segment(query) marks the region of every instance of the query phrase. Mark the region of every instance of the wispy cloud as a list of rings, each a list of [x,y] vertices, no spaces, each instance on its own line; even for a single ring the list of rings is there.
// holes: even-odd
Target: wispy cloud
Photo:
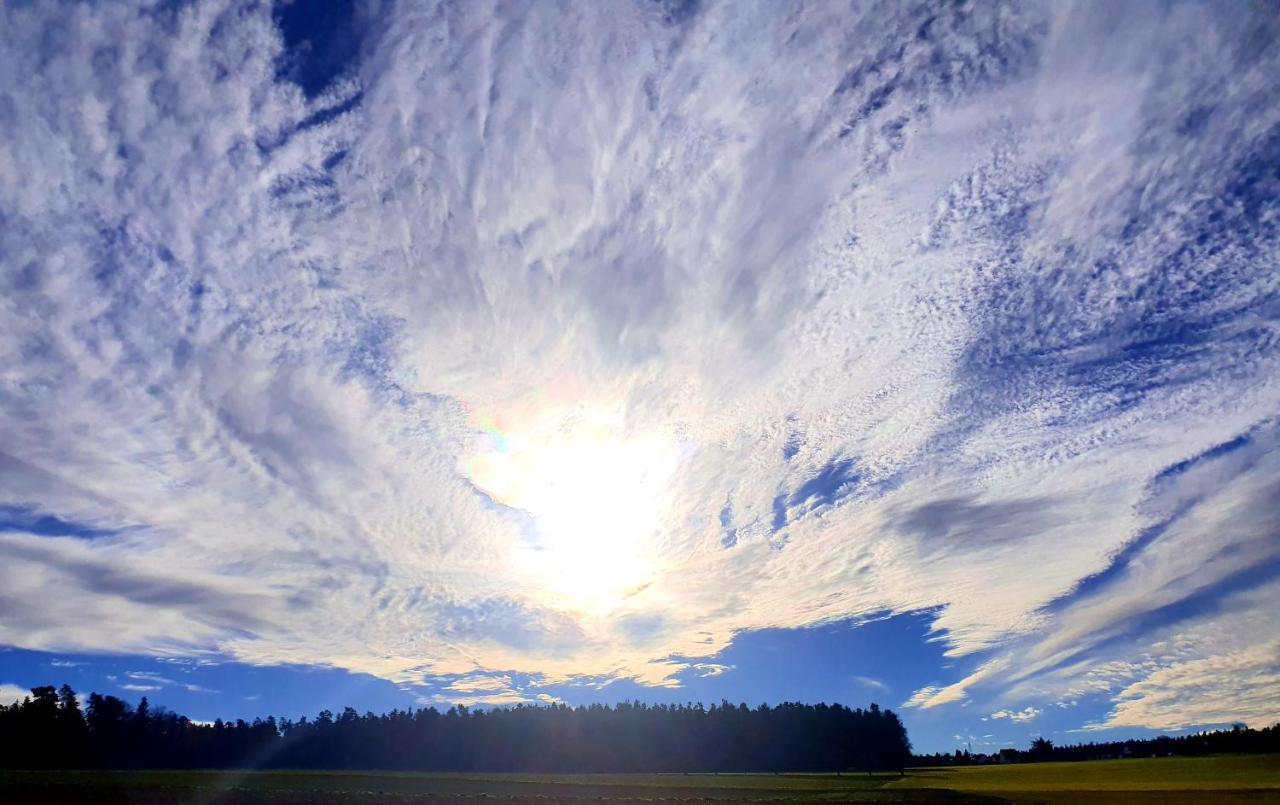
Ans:
[[[473,676],[458,677],[445,685],[448,690],[467,693],[472,693],[502,691],[510,689],[513,683],[509,676]]]
[[[889,690],[889,686],[882,681],[868,676],[856,675],[852,678],[857,684],[883,692],[887,693]]]
[[[171,665],[180,666],[188,669],[199,667],[206,667],[218,665],[218,661],[206,658],[198,657],[156,657],[154,661]]]
[[[0,71],[14,77],[0,106],[0,506],[12,514],[0,527],[0,643],[43,650],[128,651],[262,663],[332,664],[406,683],[453,676],[471,701],[524,695],[494,681],[510,675],[675,684],[678,673],[719,668],[712,658],[744,630],[800,626],[884,612],[932,611],[951,658],[983,657],[977,671],[914,692],[909,707],[1046,705],[1091,691],[1114,697],[1108,724],[1159,725],[1263,712],[1275,701],[1268,642],[1214,633],[1213,618],[1274,638],[1277,479],[1276,210],[1280,120],[1275,39],[1245,34],[1258,20],[1211,4],[1173,8],[982,4],[955,11],[920,2],[871,11],[711,3],[676,21],[655,5],[399,8],[367,32],[351,76],[309,95],[281,76],[282,42],[268,7],[215,0],[176,7],[105,3],[78,8],[74,26],[54,7],[11,3],[0,9]]]
[[[183,684],[182,686],[186,691],[194,693],[219,693],[219,690],[210,688],[196,684]]]
[[[151,672],[141,671],[130,671],[125,674],[127,678],[137,681],[151,683],[157,685],[171,685],[176,684],[173,680]]]
[[[535,693],[512,689],[469,692],[447,692],[417,697],[418,704],[424,706],[448,706],[459,705],[470,707],[498,707],[522,704],[554,704],[560,702],[559,698],[546,693]]]

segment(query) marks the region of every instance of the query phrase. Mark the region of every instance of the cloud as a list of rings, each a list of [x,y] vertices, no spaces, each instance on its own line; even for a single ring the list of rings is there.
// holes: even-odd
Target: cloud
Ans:
[[[1242,722],[1260,728],[1273,724],[1280,709],[1280,641],[1270,640],[1257,647],[1227,654],[1171,663],[1121,690],[1117,696],[1115,708],[1098,727],[1138,726],[1176,730],[1198,725]]]
[[[129,679],[141,682],[147,682],[162,686],[176,684],[173,680],[151,672],[139,671],[130,671],[125,674]]]
[[[1139,726],[1168,730],[1243,722],[1259,728],[1275,722],[1278,703],[1277,662],[1280,645],[1273,636],[1280,624],[1275,613],[1280,607],[1280,580],[1226,596],[1215,610],[1199,618],[1175,623],[1144,637],[1139,663],[1104,663],[1086,674],[1085,683],[1070,691],[1073,696],[1081,686],[1087,691],[1091,681],[1111,694],[1113,706],[1105,718],[1086,724],[1087,729]]]
[[[512,679],[508,676],[468,676],[455,679],[445,686],[448,690],[467,693],[501,691],[509,689],[512,685]]]
[[[172,686],[178,686],[189,692],[196,693],[215,693],[219,691],[194,683],[179,682],[172,679],[153,672],[141,671],[128,671],[125,675],[131,682],[120,687],[129,690],[157,690]]]
[[[690,666],[697,677],[710,677],[719,676],[731,670],[735,667],[733,666],[715,663],[695,663]]]
[[[1020,711],[1001,710],[991,713],[989,718],[993,720],[1007,719],[1019,723],[1032,720],[1041,714],[1042,710],[1032,706],[1029,706]]]
[[[969,698],[969,691],[971,687],[987,684],[994,679],[1000,679],[1007,670],[1009,662],[1005,657],[998,656],[985,662],[975,671],[957,682],[945,686],[933,685],[924,686],[918,690],[904,703],[902,707],[928,709],[943,705],[962,702]]]
[[[868,676],[854,675],[853,680],[859,684],[868,687],[887,693],[889,690],[888,686],[882,681]]]
[[[216,666],[219,662],[211,659],[199,657],[154,657],[155,661],[166,664],[180,666],[188,670],[192,668]]]
[[[553,704],[561,702],[560,698],[544,693],[530,694],[519,690],[509,689],[474,693],[450,692],[417,697],[417,703],[422,706],[439,706],[450,707],[456,705],[468,707],[506,707],[521,704]]]
[[[962,686],[957,685],[943,687],[939,686],[925,686],[915,691],[911,697],[902,704],[903,708],[919,708],[926,709],[962,701],[965,697]]]
[[[0,684],[0,704],[7,706],[20,702],[30,696],[30,689],[19,685],[8,683]]]
[[[12,5],[0,9],[0,68],[15,81],[0,101],[0,406],[0,643],[27,648],[332,665],[406,683],[442,678],[631,679],[670,686],[684,669],[706,669],[739,632],[892,612],[936,611],[936,637],[978,669],[916,691],[910,707],[1064,701],[1089,689],[1114,698],[1116,724],[1227,714],[1230,695],[1263,707],[1274,687],[1260,654],[1204,629],[1225,612],[1242,624],[1274,601],[1258,595],[1276,561],[1277,253],[1275,163],[1280,157],[1276,38],[1258,37],[1259,15],[1206,7],[981,6],[940,11],[925,3],[868,11],[709,3],[677,20],[651,4],[512,9],[476,3],[361,22],[359,47],[311,83],[265,7],[213,0],[176,7]],[[1182,657],[1155,644],[1194,632],[1194,653]],[[568,479],[594,492],[578,509],[555,483]],[[1250,688],[1210,679],[1215,667],[1240,667]],[[1171,668],[1205,681],[1177,688]]]
[[[1085,696],[1103,695],[1117,704],[1111,715],[1093,727],[1142,726],[1164,729],[1245,719],[1262,720],[1275,692],[1272,676],[1265,672],[1272,637],[1280,625],[1272,613],[1280,603],[1274,523],[1275,431],[1267,427],[1232,448],[1180,466],[1157,482],[1144,504],[1156,512],[1165,512],[1158,534],[1143,550],[1119,554],[1108,569],[1047,609],[1047,628],[1012,643],[972,675],[944,691],[918,691],[912,703],[925,706],[983,694],[1001,699],[1036,699],[1062,707],[1072,706]],[[1193,670],[1238,665],[1241,673],[1193,674]],[[1175,678],[1189,680],[1173,693]]]
[[[196,693],[218,693],[221,691],[196,684],[183,684],[182,687],[189,692]]]

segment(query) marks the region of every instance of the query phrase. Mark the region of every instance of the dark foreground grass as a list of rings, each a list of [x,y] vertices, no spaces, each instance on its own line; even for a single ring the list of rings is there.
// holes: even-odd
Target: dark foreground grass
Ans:
[[[0,803],[145,803],[149,805],[270,803],[278,805],[309,803],[431,803],[435,805],[547,805],[551,803],[613,805],[768,803],[779,805],[845,802],[926,804],[939,803],[1122,803],[1280,803],[1280,756],[1242,756],[1234,757],[1143,760],[912,770],[905,777],[853,775],[430,775],[415,774],[269,771],[0,772]]]
[[[771,803],[778,805],[843,802],[925,804],[979,802],[994,805],[1004,801],[990,796],[921,788],[896,791],[884,788],[889,777],[814,775],[439,775],[370,773],[264,771],[233,773],[206,771],[78,772],[0,772],[0,802],[61,803],[146,803],[150,805],[173,805],[179,803],[271,803],[275,805],[306,803],[432,803],[436,805],[652,805]]]

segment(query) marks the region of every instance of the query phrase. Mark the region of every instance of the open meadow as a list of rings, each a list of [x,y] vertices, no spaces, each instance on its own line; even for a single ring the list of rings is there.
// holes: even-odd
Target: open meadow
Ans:
[[[933,803],[1145,803],[1280,803],[1280,756],[1259,755],[1200,758],[1170,758],[974,767],[914,769],[899,775],[710,774],[598,775],[440,774],[266,771],[0,772],[0,801],[19,803],[146,803],[150,805],[237,803],[434,803],[446,805],[540,805],[551,803],[604,803],[608,805],[772,803],[779,805],[840,802]]]
[[[943,790],[990,796],[1017,803],[1167,803],[1280,803],[1280,756],[1274,754],[1197,757],[1154,758],[913,769],[902,780],[885,782],[881,790]]]

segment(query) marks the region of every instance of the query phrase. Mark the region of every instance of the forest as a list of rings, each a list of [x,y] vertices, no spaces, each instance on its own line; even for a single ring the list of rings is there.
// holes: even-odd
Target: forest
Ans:
[[[322,711],[312,719],[264,718],[203,723],[149,704],[145,697],[135,706],[114,696],[91,693],[83,701],[68,685],[35,687],[25,700],[0,708],[0,768],[248,768],[572,773],[581,772],[744,772],[901,770],[912,757],[906,730],[896,714],[873,703],[866,709],[830,704],[785,703],[754,708],[731,704],[648,705],[638,702],[573,707],[557,704],[478,709],[455,706],[443,712],[431,707],[378,714]]]
[[[1028,762],[1101,760],[1107,759],[1265,753],[1280,753],[1280,724],[1260,729],[1252,729],[1242,724],[1237,724],[1226,730],[1204,731],[1175,736],[1161,735],[1153,738],[1057,745],[1043,737],[1036,738],[1026,750],[1007,747],[991,754],[973,753],[968,750],[915,756],[910,763],[914,766],[957,766]]]

